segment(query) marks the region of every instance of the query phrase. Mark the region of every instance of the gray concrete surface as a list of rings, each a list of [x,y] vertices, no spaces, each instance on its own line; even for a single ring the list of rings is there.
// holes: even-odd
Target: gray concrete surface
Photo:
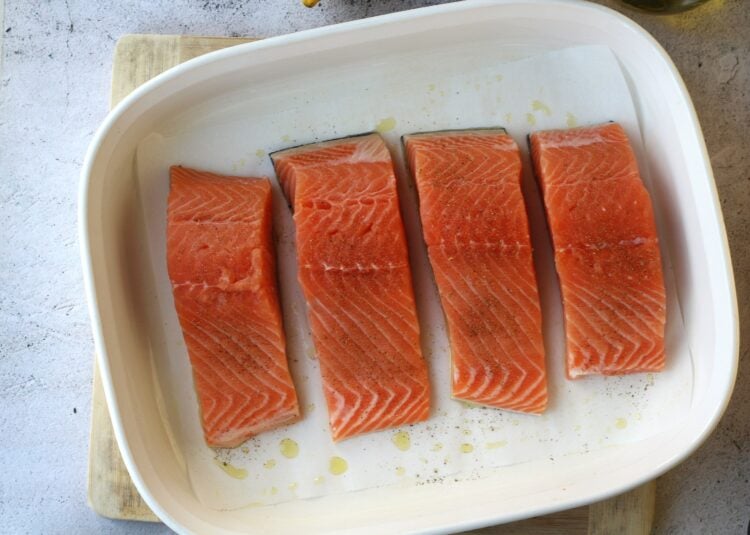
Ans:
[[[94,130],[106,113],[114,41],[126,32],[269,36],[439,2],[326,0],[317,9],[304,9],[297,0],[158,0],[146,2],[6,0],[0,53],[0,315],[0,533],[166,533],[165,526],[109,521],[98,517],[86,507],[85,486],[90,400],[92,342],[82,288],[76,229],[76,194],[82,158]],[[626,12],[648,29],[670,53],[684,77],[701,120],[715,172],[733,253],[742,324],[742,340],[750,336],[750,131],[750,7],[747,0],[715,0],[691,13],[670,17],[646,15],[621,7],[616,0],[600,2]],[[659,481],[655,534],[746,534],[750,515],[750,367],[747,342],[742,344],[739,380],[731,405],[717,430],[698,452]]]

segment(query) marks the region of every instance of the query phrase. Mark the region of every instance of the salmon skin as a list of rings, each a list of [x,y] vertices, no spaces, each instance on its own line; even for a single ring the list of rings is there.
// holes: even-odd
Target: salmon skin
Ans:
[[[389,152],[379,134],[370,134],[288,149],[271,155],[279,180],[293,208],[299,269],[298,275],[307,304],[313,339],[319,359],[332,436],[337,441],[361,434],[425,420],[429,415],[429,386],[427,368],[420,349],[419,331],[404,229],[399,209],[396,181]]]
[[[205,440],[211,447],[235,447],[254,435],[297,420],[300,415],[296,393],[287,365],[284,333],[277,293],[271,215],[271,186],[267,178],[232,178],[177,166],[170,168],[171,184],[168,200],[167,236],[167,260],[176,308],[192,367],[198,397]]]
[[[423,233],[449,331],[452,360],[452,395],[455,399],[504,409],[533,413],[544,412],[548,399],[540,306],[532,255],[528,221],[521,189],[522,166],[518,146],[503,129],[481,129],[406,135],[403,139],[409,166],[417,186]]]
[[[567,375],[571,378],[589,374],[613,375],[662,370],[665,364],[665,345],[666,299],[657,234],[650,197],[641,179],[634,154],[624,131],[618,123],[597,126],[538,132],[529,137],[535,172],[542,191],[555,251],[555,263],[561,285],[565,316]]]

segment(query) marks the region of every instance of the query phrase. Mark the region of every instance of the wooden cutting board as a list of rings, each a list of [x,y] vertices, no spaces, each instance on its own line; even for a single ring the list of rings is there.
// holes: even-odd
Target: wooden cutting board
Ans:
[[[541,517],[475,531],[472,535],[646,535],[650,533],[654,512],[655,482],[650,482],[630,492],[595,504]],[[121,457],[114,435],[98,369],[95,361],[92,400],[92,415],[88,471],[88,500],[91,507],[99,514],[110,518],[159,522],[157,518],[141,498],[130,478]],[[115,105],[137,87],[168,68],[208,52],[247,42],[253,39],[162,35],[126,35],[119,40],[115,49],[111,93],[111,106]]]

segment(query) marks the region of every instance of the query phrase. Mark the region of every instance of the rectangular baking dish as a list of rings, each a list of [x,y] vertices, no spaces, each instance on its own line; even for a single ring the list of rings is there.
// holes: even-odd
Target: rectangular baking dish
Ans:
[[[638,25],[611,10],[590,4],[558,0],[529,0],[525,1],[465,2],[416,10],[283,36],[219,51],[175,67],[139,88],[111,112],[95,135],[83,166],[80,194],[80,232],[85,284],[102,378],[117,440],[130,474],[146,502],[165,523],[182,533],[363,532],[444,532],[463,530],[547,513],[606,498],[663,473],[689,455],[710,434],[728,403],[737,370],[738,324],[735,293],[728,248],[714,181],[697,118],[679,74],[661,47]],[[366,69],[369,62],[386,62],[406,51],[412,55],[427,54],[436,47],[469,42],[507,47],[508,57],[585,44],[605,44],[614,51],[625,73],[636,105],[653,189],[663,201],[659,207],[669,241],[678,298],[693,359],[695,380],[689,418],[657,435],[635,443],[548,460],[540,460],[495,470],[482,479],[406,488],[387,487],[263,507],[218,512],[202,505],[193,494],[180,453],[159,413],[161,395],[153,377],[154,344],[144,323],[149,301],[137,262],[142,246],[137,222],[139,215],[134,160],[138,144],[162,122],[240,86],[281,79],[290,71],[301,77],[323,68]]]

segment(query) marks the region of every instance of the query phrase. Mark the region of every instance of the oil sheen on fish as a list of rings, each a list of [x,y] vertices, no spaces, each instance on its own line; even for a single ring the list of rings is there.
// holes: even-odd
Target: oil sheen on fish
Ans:
[[[555,263],[561,286],[564,307],[567,351],[567,375],[572,378],[589,374],[611,375],[662,370],[665,364],[665,345],[666,299],[659,247],[651,200],[640,176],[633,150],[622,127],[615,123],[565,130],[537,132],[529,136],[535,171],[542,191],[555,251]]]
[[[285,351],[285,339],[277,292],[271,214],[271,187],[268,179],[228,177],[181,167],[172,167],[170,191],[168,201],[167,260],[176,308],[192,367],[206,443],[214,447],[235,447],[254,435],[297,420],[300,415],[296,393],[289,371]]]
[[[544,412],[548,400],[540,306],[532,255],[528,221],[521,186],[521,159],[517,144],[501,128],[416,134],[403,137],[407,158],[417,186],[423,233],[449,331],[452,360],[452,396],[457,399],[504,409],[534,413]]]
[[[293,208],[299,269],[298,275],[307,304],[314,344],[319,359],[332,436],[336,440],[428,419],[430,392],[426,364],[421,353],[419,330],[404,229],[400,213],[395,177],[389,152],[379,135],[371,134],[289,149],[272,155],[279,180]]]

